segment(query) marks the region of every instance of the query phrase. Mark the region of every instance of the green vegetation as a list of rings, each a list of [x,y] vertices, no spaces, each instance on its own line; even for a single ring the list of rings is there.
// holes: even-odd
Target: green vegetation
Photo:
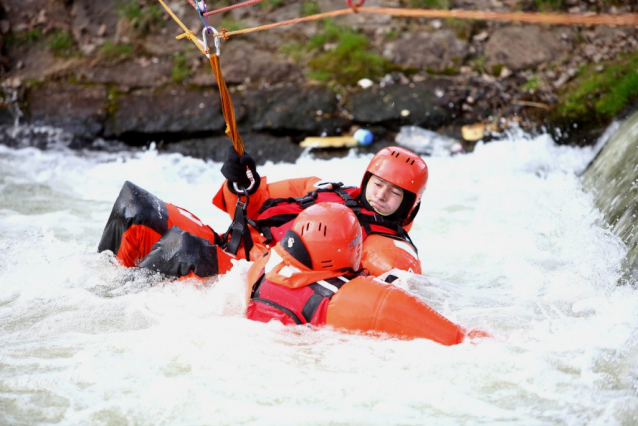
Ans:
[[[219,26],[219,29],[224,29],[229,32],[241,30],[247,28],[247,26],[240,20],[235,20],[224,18]]]
[[[315,81],[326,82],[336,89],[340,86],[353,85],[363,78],[378,78],[390,72],[398,71],[408,75],[416,74],[417,70],[396,65],[371,50],[369,40],[365,36],[350,28],[336,24],[332,19],[323,20],[323,27],[321,32],[313,37],[305,44],[298,42],[285,43],[278,51],[292,58],[295,62],[307,64],[308,68],[307,77]]]
[[[263,9],[266,9],[273,10],[278,8],[284,4],[286,0],[265,0],[257,4]]]
[[[342,85],[354,84],[362,78],[374,78],[383,75],[391,66],[389,61],[377,54],[368,50],[369,43],[367,38],[349,28],[339,26],[331,20],[325,20],[323,33],[313,37],[307,46],[311,51],[322,48],[328,43],[336,44],[335,48],[320,54],[309,61],[308,65],[311,71],[307,74],[309,78],[319,81],[333,80]]]
[[[496,76],[500,76],[502,71],[504,67],[504,64],[494,64],[496,65],[492,65],[491,70],[492,75]]]
[[[480,73],[485,74],[487,74],[486,67],[486,63],[487,59],[486,56],[480,56],[470,61],[473,70]]]
[[[308,16],[320,13],[320,9],[318,1],[314,0],[304,0],[301,6],[301,15],[304,16]]]
[[[182,53],[179,53],[172,56],[173,64],[171,70],[171,79],[175,82],[179,83],[183,83],[189,76],[191,71],[187,65],[186,60],[186,54]]]
[[[74,40],[71,34],[68,31],[58,30],[51,33],[48,37],[48,46],[54,56],[61,58],[69,58],[75,56],[80,56],[80,52],[76,48]]]
[[[296,63],[300,63],[304,57],[307,53],[306,48],[303,44],[296,42],[289,42],[282,45],[279,49],[280,52],[293,59]]]
[[[461,19],[451,18],[446,18],[445,21],[447,26],[455,31],[458,38],[464,40],[468,40],[472,34],[476,21],[472,20]]]
[[[537,91],[540,85],[540,79],[537,75],[533,75],[527,82],[521,86],[521,89],[528,92],[533,92]]]
[[[106,111],[109,116],[114,116],[117,111],[117,100],[119,96],[119,92],[113,87],[108,87],[107,94]]]
[[[449,5],[450,1],[448,0],[408,0],[408,7],[412,8],[425,9],[441,9],[445,10],[449,9]]]
[[[638,53],[633,53],[624,55],[615,60],[602,64],[590,64],[582,68],[573,82],[569,84],[559,99],[556,112],[560,116],[568,119],[573,118],[589,118],[601,121],[607,121],[623,110],[629,103],[638,99]]]
[[[110,62],[116,62],[121,61],[132,58],[135,54],[135,50],[134,46],[130,44],[120,43],[115,44],[108,40],[99,48],[99,56],[104,60]]]
[[[556,11],[561,9],[564,5],[564,0],[534,0],[538,10],[542,12]]]
[[[18,47],[28,48],[32,47],[39,41],[43,39],[43,34],[42,30],[38,28],[33,29],[25,32],[15,33],[11,33],[7,36],[6,41],[7,45],[10,45]]]
[[[438,70],[428,67],[426,71],[430,74],[437,75],[441,75],[450,76],[457,75],[459,74],[459,70],[455,67],[454,66],[446,65],[446,67],[442,70]]]
[[[149,33],[151,29],[156,28],[162,25],[165,14],[164,10],[159,5],[154,3],[143,6],[136,0],[122,0],[118,2],[118,11],[121,17],[129,22],[133,29],[140,35],[145,35]]]

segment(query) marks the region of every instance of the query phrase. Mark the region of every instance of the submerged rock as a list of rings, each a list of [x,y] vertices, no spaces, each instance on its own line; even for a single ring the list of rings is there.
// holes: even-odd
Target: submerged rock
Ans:
[[[633,280],[638,279],[638,151],[637,143],[638,139],[638,110],[623,122],[617,131],[612,135],[598,155],[588,168],[583,177],[583,181],[587,188],[594,194],[596,205],[604,215],[605,221],[612,227],[612,231],[623,240],[629,250],[627,255],[628,271],[628,277]]]

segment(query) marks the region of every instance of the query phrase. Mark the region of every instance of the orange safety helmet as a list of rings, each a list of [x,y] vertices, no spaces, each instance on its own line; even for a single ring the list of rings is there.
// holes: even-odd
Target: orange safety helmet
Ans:
[[[373,158],[369,164],[364,175],[361,186],[362,193],[364,193],[366,184],[369,180],[371,173],[413,194],[413,200],[407,212],[407,216],[411,221],[416,213],[415,209],[419,204],[427,184],[428,176],[428,168],[424,160],[418,155],[402,147],[391,146],[381,149]]]
[[[286,235],[292,231],[296,234],[303,243],[306,252],[299,246],[288,243],[289,239],[285,235],[280,243],[282,247],[302,263],[316,271],[326,270],[333,271],[350,268],[354,270],[359,269],[362,250],[362,235],[361,226],[357,218],[350,208],[340,204],[323,202],[313,205],[302,211],[294,221],[291,230]]]

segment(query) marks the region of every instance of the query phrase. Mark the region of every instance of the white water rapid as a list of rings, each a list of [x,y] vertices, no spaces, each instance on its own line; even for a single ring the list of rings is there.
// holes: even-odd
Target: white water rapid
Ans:
[[[241,279],[249,264],[242,260],[229,275],[202,283],[170,281],[144,271],[118,267],[109,253],[97,254],[97,245],[112,206],[125,179],[167,201],[185,208],[222,233],[230,220],[210,203],[222,180],[219,164],[151,150],[134,153],[81,153],[68,151],[0,148],[0,425],[351,425],[625,425],[638,424],[638,293],[631,285],[617,286],[626,247],[597,221],[601,216],[577,175],[593,156],[593,150],[556,146],[548,136],[530,138],[511,136],[507,140],[478,145],[474,153],[427,159],[431,178],[411,235],[418,247],[426,275],[410,280],[410,290],[454,322],[488,329],[497,338],[448,348],[426,340],[405,341],[306,328],[257,323],[245,320]],[[295,164],[265,164],[258,171],[272,180],[313,175],[357,186],[371,156],[352,156],[322,162],[305,155]]]

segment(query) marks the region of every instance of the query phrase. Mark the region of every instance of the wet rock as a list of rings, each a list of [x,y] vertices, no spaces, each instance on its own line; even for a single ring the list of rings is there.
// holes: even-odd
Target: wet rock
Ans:
[[[244,143],[245,151],[251,154],[259,166],[267,161],[278,162],[287,162],[292,163],[296,161],[303,151],[303,149],[286,137],[278,137],[262,133],[245,132],[240,134]],[[223,162],[225,160],[227,149],[232,144],[230,138],[225,135],[213,137],[190,139],[174,143],[160,145],[159,150],[166,152],[176,152],[197,158],[219,162]]]
[[[511,70],[515,71],[527,68],[533,68],[545,62],[550,62],[556,60],[568,52],[570,45],[563,42],[563,33],[570,30],[551,29],[542,31],[539,27],[529,26],[522,26],[518,27],[506,27],[495,30],[486,44],[485,51],[488,67],[499,65],[505,65]]]
[[[445,94],[452,82],[445,80],[432,80],[418,84],[400,85],[389,85],[383,88],[377,87],[358,92],[350,96],[346,104],[347,108],[351,112],[354,122],[374,124],[397,125],[413,124],[430,129],[435,129],[450,122],[453,118],[454,113],[444,106],[447,101]]]
[[[443,30],[432,33],[425,32],[404,34],[398,40],[387,43],[382,55],[396,63],[422,70],[429,70],[441,72],[449,68],[457,69],[463,62],[468,53],[468,45],[467,41],[459,39],[452,30]]]
[[[102,132],[106,115],[107,91],[105,87],[93,86],[84,86],[65,84],[49,84],[42,86],[37,86],[32,89],[29,96],[30,100],[30,110],[28,115],[32,124],[44,124],[60,128],[77,136],[90,139],[94,138]]]
[[[139,61],[127,62],[120,64],[97,66],[93,68],[88,68],[84,67],[77,70],[76,77],[79,81],[90,83],[110,84],[132,88],[151,87],[155,87],[169,83],[172,64],[168,61],[158,61],[143,62]]]
[[[83,40],[87,41],[96,37],[113,37],[116,32],[118,20],[118,15],[117,2],[74,1],[72,5],[71,15],[73,16],[73,30],[76,40]]]
[[[273,84],[293,80],[301,77],[302,73],[298,66],[289,62],[285,59],[267,50],[256,47],[253,43],[249,43],[242,40],[231,40],[223,46],[221,66],[224,79],[227,84],[240,84],[246,82],[257,82]],[[216,85],[215,77],[208,65],[197,71],[199,72],[191,79],[190,83],[198,85]]]
[[[140,133],[144,133],[152,135],[177,134],[186,135],[202,132],[221,132],[225,127],[225,122],[221,111],[219,94],[214,90],[206,91],[196,90],[175,87],[155,90],[143,89],[126,94],[121,94],[111,101],[114,112],[105,129],[105,137],[126,138],[127,133],[134,135]]]
[[[299,87],[285,87],[253,91],[245,94],[244,105],[250,115],[248,118],[251,129],[255,131],[266,131],[280,133],[293,133],[298,136],[305,135],[336,135],[349,126],[349,122],[337,112],[337,100],[334,94],[324,87],[312,86],[303,88]]]

